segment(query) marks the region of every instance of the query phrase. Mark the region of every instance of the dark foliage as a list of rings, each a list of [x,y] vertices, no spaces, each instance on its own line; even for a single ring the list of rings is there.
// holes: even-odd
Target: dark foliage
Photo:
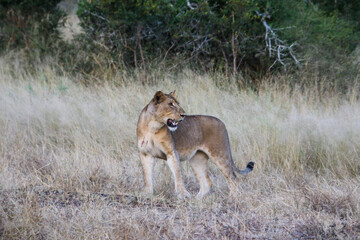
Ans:
[[[57,28],[65,14],[56,7],[60,0],[50,0],[46,1],[38,0],[2,0],[0,3],[0,52],[15,49],[24,49],[38,51],[45,53],[51,50],[59,39],[59,33]]]

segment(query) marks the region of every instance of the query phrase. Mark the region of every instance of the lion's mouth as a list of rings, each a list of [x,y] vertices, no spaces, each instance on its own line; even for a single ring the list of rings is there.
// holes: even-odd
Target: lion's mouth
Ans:
[[[168,127],[171,131],[175,131],[177,129],[178,125],[181,121],[182,120],[178,121],[172,119],[168,119],[167,121],[167,125]]]

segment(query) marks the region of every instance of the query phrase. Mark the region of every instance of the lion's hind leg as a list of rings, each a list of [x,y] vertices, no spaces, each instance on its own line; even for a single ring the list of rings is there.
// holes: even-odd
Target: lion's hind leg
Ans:
[[[211,180],[208,175],[208,157],[205,153],[201,152],[197,152],[190,160],[190,164],[195,175],[200,185],[200,189],[197,195],[197,198],[201,198],[207,194],[210,191],[212,184]]]
[[[221,153],[214,154],[210,153],[209,155],[210,157],[226,179],[228,183],[229,190],[231,195],[236,193],[238,190],[239,179],[233,170],[231,155],[229,152],[219,152]]]

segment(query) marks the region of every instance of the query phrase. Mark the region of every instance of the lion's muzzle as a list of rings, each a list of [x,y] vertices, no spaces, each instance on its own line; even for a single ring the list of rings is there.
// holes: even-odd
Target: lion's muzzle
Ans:
[[[168,119],[167,121],[167,125],[170,131],[174,131],[177,130],[178,125],[182,120],[183,122],[184,117],[181,118],[181,119],[177,121],[177,120],[172,119]]]

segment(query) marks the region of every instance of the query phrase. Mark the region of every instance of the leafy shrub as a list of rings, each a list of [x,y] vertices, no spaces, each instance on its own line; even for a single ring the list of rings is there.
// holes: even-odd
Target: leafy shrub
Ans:
[[[253,73],[266,73],[281,54],[268,56],[265,41],[265,29],[261,21],[260,13],[268,14],[266,20],[269,27],[273,29],[281,41],[277,46],[294,43],[296,53],[305,65],[309,66],[315,63],[324,62],[323,69],[327,69],[335,57],[343,56],[355,48],[358,35],[354,34],[354,25],[334,12],[330,14],[320,9],[311,2],[292,0],[287,1],[275,0],[199,0],[195,1],[178,0],[150,0],[146,1],[134,0],[119,1],[105,0],[96,0],[92,1],[80,0],[78,13],[87,37],[89,41],[103,47],[115,63],[124,63],[128,66],[144,69],[152,62],[165,63],[169,69],[186,64],[192,68],[210,70],[219,70],[228,73],[234,73],[248,69]]]
[[[181,59],[193,66],[202,67],[208,70],[214,67],[228,69],[232,66],[233,71],[237,71],[241,65],[246,62],[242,59],[250,59],[260,44],[255,33],[247,34],[255,27],[253,21],[255,14],[249,1],[243,0],[221,1],[212,1],[200,0],[195,3],[188,3],[184,0],[176,1],[167,0],[151,1],[130,0],[124,1],[99,0],[90,2],[84,0],[79,3],[78,14],[82,22],[83,27],[89,38],[102,45],[116,58],[121,53],[122,61],[131,66],[146,68],[147,63],[155,59],[165,60],[174,58]],[[261,23],[257,22],[258,28]]]
[[[30,50],[39,51],[46,54],[54,45],[59,38],[59,33],[57,27],[65,15],[56,6],[61,0],[50,0],[46,1],[38,0],[2,0],[0,3],[0,27],[0,52],[8,50],[24,48]]]
[[[35,57],[49,55],[54,56],[61,70],[93,76],[98,79],[123,70],[140,70],[145,78],[150,69],[180,70],[186,67],[196,71],[216,71],[229,76],[239,76],[234,79],[249,79],[251,83],[258,83],[262,76],[274,70],[285,69],[301,75],[305,72],[309,72],[311,76],[329,75],[328,81],[340,81],[334,85],[343,86],[356,79],[357,68],[351,65],[348,55],[355,48],[360,36],[360,25],[356,18],[360,8],[359,4],[344,1],[316,0],[312,1],[290,0],[286,1],[278,0],[141,0],[79,0],[78,15],[85,33],[69,43],[59,41],[58,25],[63,23],[64,15],[56,6],[60,0],[43,1],[39,0],[3,0],[0,4],[0,17],[5,20],[0,22],[0,52],[15,49],[25,49],[31,63]],[[269,28],[273,33],[269,40]],[[299,73],[297,66],[304,70]]]

